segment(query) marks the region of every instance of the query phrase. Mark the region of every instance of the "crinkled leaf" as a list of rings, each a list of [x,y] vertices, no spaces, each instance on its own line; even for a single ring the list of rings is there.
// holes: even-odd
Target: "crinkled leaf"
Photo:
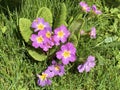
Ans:
[[[53,19],[52,14],[50,9],[46,7],[43,7],[39,9],[37,14],[37,18],[38,17],[44,18],[46,22],[50,22],[49,23],[52,27]]]
[[[27,50],[30,56],[35,60],[39,61],[43,61],[47,59],[47,55],[45,55],[43,51],[32,49],[34,48],[28,48],[28,50]]]
[[[27,42],[28,44],[31,34],[32,34],[32,30],[30,29],[31,25],[31,21],[28,19],[24,18],[20,18],[19,23],[19,29],[22,36],[26,43]]]
[[[67,9],[65,3],[61,3],[60,8],[60,12],[58,16],[57,17],[56,21],[55,22],[55,27],[54,25],[55,28],[60,26],[63,25],[67,26],[66,20],[67,16]]]

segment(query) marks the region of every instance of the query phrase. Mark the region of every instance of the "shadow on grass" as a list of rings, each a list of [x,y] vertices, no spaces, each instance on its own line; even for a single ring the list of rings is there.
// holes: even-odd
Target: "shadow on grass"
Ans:
[[[8,13],[7,9],[8,11],[8,7],[10,11],[13,12],[15,10],[20,10],[20,5],[21,7],[22,0],[1,0],[0,3],[0,5],[1,11],[5,13],[5,14],[9,14]]]
[[[120,5],[120,0],[105,0],[105,5],[111,8],[111,7],[116,8],[114,7],[119,7]]]

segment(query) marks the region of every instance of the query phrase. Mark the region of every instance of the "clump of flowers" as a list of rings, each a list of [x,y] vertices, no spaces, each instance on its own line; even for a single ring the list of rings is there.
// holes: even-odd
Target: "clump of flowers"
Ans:
[[[56,76],[63,76],[65,73],[65,66],[76,61],[77,58],[76,53],[76,48],[73,43],[68,40],[71,34],[67,27],[64,25],[62,25],[58,27],[53,30],[49,23],[44,20],[44,18],[37,18],[32,22],[31,27],[33,30],[34,31],[30,38],[31,42],[32,42],[32,46],[37,49],[38,48],[42,49],[43,51],[47,53],[49,51],[50,53],[51,48],[58,47],[57,51],[54,52],[54,57],[52,59],[52,64],[47,67],[45,71],[43,71],[41,75],[37,74],[38,79],[37,82],[38,85],[44,87],[42,86],[51,85],[52,81],[51,79],[55,77]],[[95,65],[95,57],[91,55],[89,56],[88,56],[87,60],[84,64],[80,64],[77,69],[79,70],[77,71],[81,73],[84,72],[89,72]],[[94,27],[92,27],[90,32],[88,34],[83,30],[81,30],[79,34],[83,35],[87,35],[86,34],[90,36],[90,38],[95,39],[96,37],[96,28]],[[82,10],[86,12],[90,12],[91,11],[91,7],[87,6],[89,5],[83,1],[78,4],[82,7]],[[102,13],[99,9],[98,11],[95,5],[92,6],[92,11],[96,14],[102,14]]]
[[[89,16],[91,16],[91,17],[89,17],[89,20],[90,18],[97,15],[101,15],[102,14],[102,11],[98,10],[97,8],[96,5],[93,5],[91,7],[86,2],[82,1],[79,4],[80,5],[83,11],[88,13],[87,14],[89,14],[90,13],[90,15]],[[84,35],[89,35],[91,39],[95,39],[96,38],[96,28],[93,26],[89,32],[85,32],[85,30],[82,29],[80,32],[80,34],[81,36],[84,36]],[[91,13],[90,12],[91,12]],[[94,15],[93,14],[94,14]]]
[[[40,48],[44,50],[44,51],[48,51],[50,47],[51,49],[54,44],[52,40],[52,31],[50,26],[48,22],[45,22],[43,18],[36,18],[32,23],[31,27],[34,29],[34,34],[32,34],[30,40],[31,38],[32,44],[32,46],[36,48]]]
[[[54,59],[52,62],[52,65],[48,66],[48,67],[42,74],[42,75],[37,74],[38,79],[37,82],[38,85],[44,87],[42,86],[51,85],[52,82],[51,79],[52,78],[56,76],[63,76],[65,73],[64,69],[64,65],[61,63],[57,63]]]
[[[60,60],[63,62],[58,61],[60,62],[58,63],[54,60],[52,61],[52,65],[48,66],[48,67],[42,74],[42,75],[37,74],[38,80],[37,82],[39,86],[51,85],[52,81],[51,83],[51,78],[53,78],[55,76],[63,76],[65,73],[64,68],[66,64],[69,64],[69,62],[74,62],[76,59],[76,49],[73,44],[69,42],[67,42],[67,41],[68,37],[70,36],[70,32],[65,25],[61,25],[61,26],[56,28],[53,33],[51,29],[51,28],[48,22],[45,22],[43,18],[36,18],[32,23],[31,28],[32,26],[34,32],[31,36],[30,39],[32,43],[32,46],[35,48],[39,48],[46,52],[54,46],[60,46],[61,45],[61,48],[62,49],[57,52],[56,53],[56,58]],[[65,44],[64,44],[66,41],[67,43]],[[62,46],[61,44],[62,44],[63,44]]]
[[[103,13],[101,11],[97,9],[96,5],[93,5],[91,8],[86,2],[82,1],[78,4],[83,8],[81,9],[85,12],[90,12],[91,10],[94,14],[98,14],[99,15]]]
[[[95,39],[96,37],[96,28],[94,27],[92,27],[90,31],[89,33],[88,31],[88,33],[83,30],[80,31],[80,35],[87,35],[88,34],[89,35],[91,39]]]
[[[56,76],[63,76],[65,73],[65,69],[64,71],[65,65],[66,65],[70,63],[71,62],[75,62],[76,60],[76,49],[73,43],[69,42],[67,42],[67,38],[68,39],[70,35],[70,31],[68,30],[66,26],[62,25],[54,30],[54,32],[52,32],[50,25],[46,22],[45,22],[43,18],[36,18],[38,19],[34,20],[31,27],[34,29],[35,29],[33,34],[32,34],[30,39],[32,43],[32,46],[35,48],[40,48],[44,51],[46,52],[54,46],[60,46],[60,50],[56,52],[56,57],[59,61],[59,63],[58,63],[54,60],[52,61],[52,65],[48,66],[46,70],[42,73],[42,75],[37,74],[38,79],[37,84],[42,87],[47,85],[51,85],[52,82],[51,79],[52,78]],[[90,71],[91,68],[95,66],[94,60],[96,60],[91,56],[89,56],[87,62],[83,65],[79,65],[78,70],[79,68],[79,72],[81,72],[86,71],[86,72]],[[92,38],[95,38],[94,31],[95,33],[95,28],[92,28],[91,35]],[[41,26],[38,25],[40,24]]]

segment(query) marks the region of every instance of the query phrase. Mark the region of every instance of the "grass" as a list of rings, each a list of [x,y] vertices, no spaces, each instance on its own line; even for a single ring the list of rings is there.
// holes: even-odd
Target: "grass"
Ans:
[[[118,17],[119,11],[115,10],[116,9],[120,9],[120,7],[111,4],[112,0],[109,4],[107,1],[101,0],[102,1],[96,0],[92,0],[94,2],[90,0],[86,0],[90,5],[95,4],[101,9],[103,13],[101,16],[91,20],[87,23],[85,27],[86,31],[92,26],[93,26],[94,24],[97,29],[97,38],[94,40],[88,39],[85,37],[81,37],[77,48],[77,55],[79,56],[78,61],[81,61],[86,59],[89,54],[94,55],[96,58],[96,66],[89,73],[85,73],[85,72],[81,74],[77,72],[76,67],[70,68],[68,68],[72,65],[68,65],[66,68],[66,74],[62,77],[55,77],[53,78],[53,82],[51,86],[41,87],[39,87],[36,83],[36,75],[37,73],[41,73],[47,66],[47,65],[46,61],[42,62],[38,62],[33,60],[28,54],[26,50],[25,44],[19,32],[18,23],[19,18],[23,17],[28,18],[32,21],[34,19],[37,11],[40,7],[45,6],[46,6],[52,10],[54,21],[56,15],[59,14],[60,7],[59,6],[60,2],[65,2],[66,5],[68,9],[67,23],[71,17],[75,17],[79,11],[79,7],[78,2],[79,4],[80,0],[47,0],[23,0],[23,2],[19,2],[19,7],[13,9],[13,5],[11,9],[11,5],[7,6],[9,2],[4,2],[5,4],[4,6],[0,5],[1,9],[0,20],[7,28],[6,32],[4,33],[3,34],[0,30],[0,90],[119,90],[120,86],[119,87],[120,83],[119,68],[117,65],[120,59],[118,58],[120,46],[120,38],[119,40],[120,32],[120,18]],[[113,37],[111,36],[117,36],[118,38],[117,40],[103,43],[97,46],[96,45],[102,42],[105,38],[109,37]],[[10,1],[14,2],[13,0]]]

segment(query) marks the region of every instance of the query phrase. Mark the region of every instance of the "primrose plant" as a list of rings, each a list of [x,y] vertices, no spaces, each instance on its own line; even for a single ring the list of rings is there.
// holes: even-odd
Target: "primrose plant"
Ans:
[[[99,15],[103,13],[99,10],[98,11],[95,5],[92,6],[92,8],[88,6],[89,5],[84,2],[80,2],[79,4],[81,7],[83,12],[80,12],[77,17],[76,17],[68,24],[66,21],[67,13],[67,9],[64,3],[61,3],[61,9],[60,14],[58,17],[58,21],[57,19],[54,23],[56,24],[54,26],[52,25],[53,21],[52,14],[50,10],[46,7],[43,7],[39,9],[35,19],[31,22],[29,19],[25,18],[20,18],[19,23],[20,32],[27,45],[26,47],[29,54],[33,59],[38,61],[51,60],[51,65],[48,66],[42,73],[43,74],[37,74],[38,80],[37,79],[37,84],[42,87],[47,85],[51,85],[52,81],[52,78],[56,76],[63,76],[65,73],[65,66],[76,61],[77,61],[77,51],[78,41],[81,34],[81,36],[88,35],[91,39],[95,39],[96,37],[96,28],[94,27],[93,26],[89,32],[86,32],[82,29],[84,25],[84,18],[82,21],[82,17],[79,16],[84,15],[84,13],[89,14],[90,12],[96,14],[94,15]],[[82,73],[83,71],[88,72],[95,66],[95,57],[91,55],[89,57],[88,55],[87,61],[83,64],[78,65],[78,72]]]

